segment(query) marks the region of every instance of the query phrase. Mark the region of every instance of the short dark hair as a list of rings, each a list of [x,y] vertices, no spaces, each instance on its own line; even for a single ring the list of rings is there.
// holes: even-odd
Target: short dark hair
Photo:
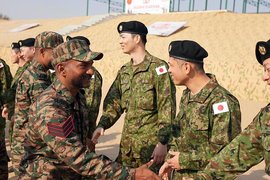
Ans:
[[[204,63],[193,63],[195,66],[196,70],[200,71],[201,72],[205,72],[204,69]]]
[[[137,35],[139,35],[143,44],[145,45],[147,41],[146,35],[136,34],[131,34],[133,38],[134,37]]]

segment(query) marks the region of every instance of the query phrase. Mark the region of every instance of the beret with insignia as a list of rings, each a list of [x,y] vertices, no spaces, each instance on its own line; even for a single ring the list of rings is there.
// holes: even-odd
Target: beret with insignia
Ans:
[[[14,49],[19,49],[20,47],[19,43],[15,42],[14,41],[11,45],[11,48]]]
[[[255,49],[255,52],[257,60],[260,64],[263,64],[263,61],[269,58],[270,58],[270,40],[266,41],[268,42],[262,41],[257,42]]]
[[[66,38],[66,42],[67,41],[74,39],[83,40],[84,41],[90,46],[91,43],[90,43],[89,39],[83,36],[77,36],[73,37],[67,36]]]
[[[184,40],[182,41],[172,41],[169,46],[168,50],[169,52],[169,56],[172,57],[186,61],[190,62],[199,63],[203,63],[203,59],[207,57],[208,55],[207,51],[196,42],[188,40]]]
[[[25,47],[23,46],[27,47],[30,47],[34,46],[35,40],[34,38],[26,38],[28,39],[20,40],[18,43],[20,47]]]
[[[125,32],[133,34],[147,35],[148,31],[146,26],[142,23],[138,21],[131,21],[127,22],[123,22],[119,23],[118,28],[117,26],[118,33],[122,33]]]

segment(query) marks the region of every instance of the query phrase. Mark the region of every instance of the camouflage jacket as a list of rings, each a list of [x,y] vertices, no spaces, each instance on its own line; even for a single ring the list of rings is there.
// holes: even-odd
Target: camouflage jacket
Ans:
[[[206,166],[205,170],[198,174],[198,177],[195,179],[205,179],[209,180],[216,179],[235,179],[237,175],[241,174],[245,172],[255,165],[259,163],[264,159],[266,164],[265,171],[270,177],[270,103],[264,108],[262,109],[254,119],[252,123],[239,135],[228,145],[216,156],[214,158],[210,159],[210,163]]]
[[[16,172],[19,165],[19,163],[22,158],[24,151],[23,145],[28,119],[29,109],[30,105],[34,102],[38,95],[46,89],[51,83],[46,73],[47,70],[40,63],[35,60],[33,60],[27,69],[23,73],[20,78],[17,85],[15,103],[15,107],[14,122],[11,149],[14,161],[13,165]]]
[[[92,134],[96,128],[96,123],[99,112],[100,105],[102,94],[102,82],[103,80],[101,75],[94,67],[94,77],[93,75],[88,88],[84,88],[86,101],[87,109],[89,110],[89,114],[88,116],[91,122],[89,127],[91,136],[92,136]]]
[[[86,145],[86,141],[89,136],[89,121],[88,114],[85,103],[85,97],[79,92],[75,98],[57,79],[53,84],[40,95],[30,109],[29,122],[29,131],[27,132],[25,144],[26,154],[22,163],[22,177],[26,177],[35,179],[42,178],[60,179],[65,177],[69,179],[74,179],[78,178],[78,174],[86,176],[92,175],[96,179],[124,179],[129,177],[129,170],[110,160],[104,156],[99,156],[89,150]]]
[[[14,77],[11,84],[11,88],[9,89],[7,93],[7,98],[8,106],[9,118],[7,119],[11,120],[11,118],[14,114],[15,104],[15,98],[17,85],[20,78],[23,73],[27,68],[29,66],[30,62],[28,62],[23,65],[23,66],[18,68]]]
[[[5,126],[5,119],[1,116],[2,112],[2,106],[7,103],[6,100],[6,96],[7,92],[11,85],[12,79],[12,75],[9,67],[4,60],[0,59],[0,113],[1,111],[0,118],[0,141],[3,142],[5,137],[5,130],[4,132]]]
[[[125,111],[126,113],[120,146],[120,152],[118,157],[119,161],[131,167],[136,167],[150,160],[150,158],[155,147],[158,142],[164,144],[168,143],[171,133],[171,122],[175,115],[175,87],[168,72],[167,71],[168,67],[165,61],[159,59],[151,55],[147,52],[143,62],[136,66],[132,66],[132,62],[127,63],[121,68],[104,101],[103,113],[98,126],[106,129],[111,127]],[[133,159],[137,159],[138,163],[135,165]]]
[[[179,162],[181,169],[177,174],[190,173],[203,169],[208,163],[209,159],[215,155],[235,137],[241,132],[241,119],[240,106],[238,100],[229,92],[218,84],[214,75],[207,74],[211,79],[201,91],[197,95],[192,95],[189,89],[184,90],[181,99],[179,112],[174,122],[173,129],[174,140],[173,140],[176,151],[180,152],[179,158]]]

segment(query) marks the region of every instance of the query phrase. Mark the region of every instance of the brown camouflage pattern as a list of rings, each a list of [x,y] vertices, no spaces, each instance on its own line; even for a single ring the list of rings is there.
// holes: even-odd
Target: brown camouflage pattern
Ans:
[[[38,97],[35,103],[31,106],[29,116],[29,131],[27,132],[25,145],[26,153],[22,162],[21,171],[22,173],[20,178],[25,179],[51,179],[79,179],[82,175],[94,179],[130,179],[129,170],[117,163],[113,162],[103,155],[99,156],[92,151],[89,150],[86,143],[89,136],[89,124],[91,123],[87,116],[88,116],[85,101],[85,97],[80,93],[75,97],[57,80]],[[61,123],[71,116],[74,118],[74,124],[75,128],[66,138],[62,138],[52,135],[48,131],[48,123]]]
[[[34,47],[37,48],[52,48],[52,49],[59,45],[60,44],[64,42],[62,35],[59,34],[55,32],[49,31],[45,31],[36,36],[35,41]]]

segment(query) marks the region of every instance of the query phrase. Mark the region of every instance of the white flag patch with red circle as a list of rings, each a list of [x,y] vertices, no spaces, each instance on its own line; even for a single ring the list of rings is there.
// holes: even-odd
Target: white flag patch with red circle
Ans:
[[[229,110],[229,108],[227,102],[220,102],[222,103],[217,103],[213,104],[213,107],[214,115],[226,112],[230,111]]]
[[[161,66],[160,66],[156,68],[157,75],[163,75],[161,74],[167,73],[167,69],[166,69],[165,65]]]

